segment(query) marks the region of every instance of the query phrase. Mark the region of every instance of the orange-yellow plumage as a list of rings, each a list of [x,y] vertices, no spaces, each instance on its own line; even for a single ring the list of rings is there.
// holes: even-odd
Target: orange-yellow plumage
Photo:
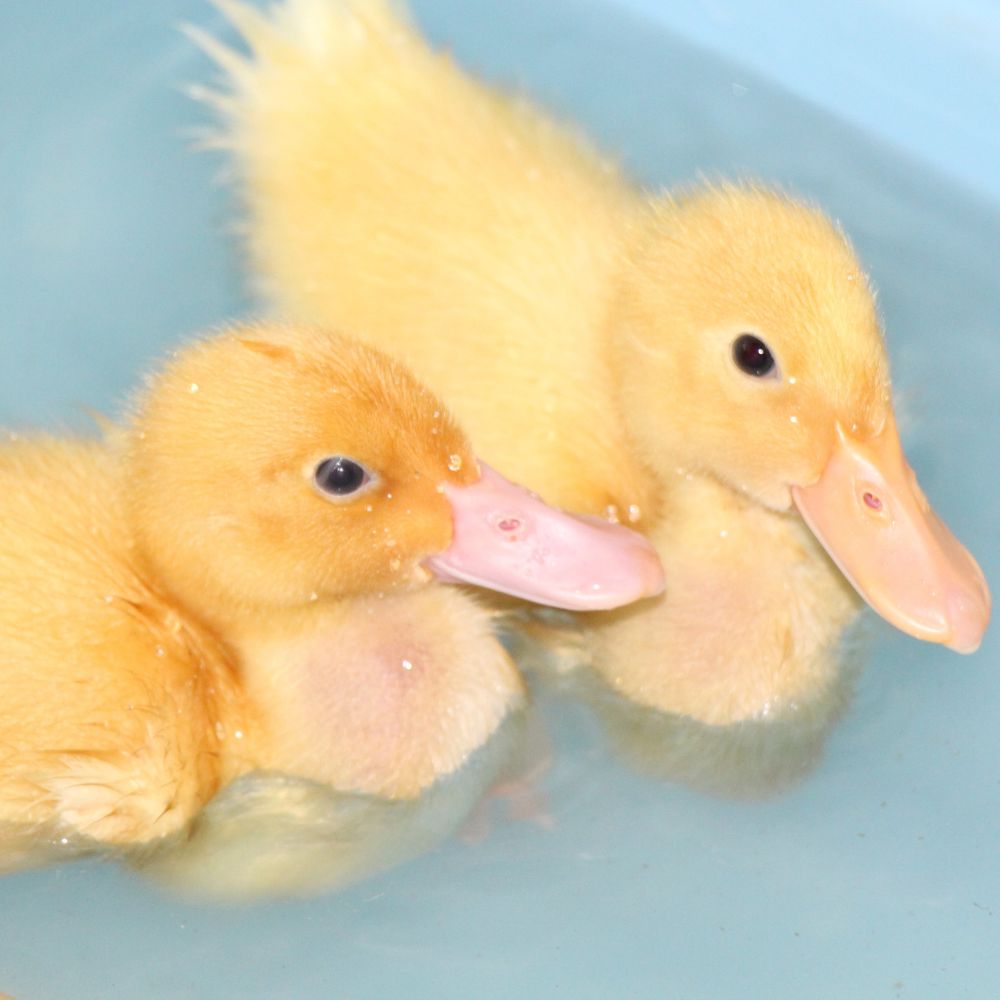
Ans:
[[[492,614],[457,589],[426,585],[425,557],[450,545],[454,514],[439,487],[476,481],[478,468],[465,439],[435,398],[398,365],[353,341],[330,333],[268,325],[242,327],[184,347],[151,381],[125,422],[102,442],[13,436],[0,447],[0,841],[0,864],[19,864],[26,837],[71,851],[80,846],[146,843],[181,829],[221,785],[250,770],[275,771],[391,798],[415,796],[481,746],[521,697],[521,679],[492,632]],[[347,498],[324,495],[314,481],[316,462],[329,455],[349,455],[371,472],[370,484]]]

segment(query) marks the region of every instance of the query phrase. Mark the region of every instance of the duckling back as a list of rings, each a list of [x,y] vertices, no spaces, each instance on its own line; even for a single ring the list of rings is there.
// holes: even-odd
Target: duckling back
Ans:
[[[224,4],[254,49],[249,62],[203,38],[204,44],[231,73],[233,94],[220,99],[229,115],[229,140],[239,153],[251,223],[251,249],[267,290],[284,314],[347,327],[404,358],[430,387],[444,397],[486,461],[495,461],[514,479],[530,483],[552,503],[596,511],[645,503],[642,474],[630,464],[618,421],[606,419],[616,406],[597,339],[625,229],[639,202],[605,161],[524,104],[503,99],[467,79],[449,58],[434,53],[382,0],[291,0],[266,21],[241,5]],[[538,372],[536,392],[523,392],[525,370]],[[443,347],[444,330],[467,331]],[[496,406],[506,406],[504,421],[495,421]],[[610,459],[619,467],[615,478],[606,473]],[[567,432],[585,425],[589,434]]]

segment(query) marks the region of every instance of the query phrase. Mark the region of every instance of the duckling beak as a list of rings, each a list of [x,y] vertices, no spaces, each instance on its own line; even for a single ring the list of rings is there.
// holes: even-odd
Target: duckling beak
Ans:
[[[449,549],[426,560],[424,565],[441,581],[473,584],[546,605],[572,610],[606,610],[663,592],[664,586],[663,570],[654,547],[635,531],[599,519],[566,514],[546,505],[537,496],[503,478],[485,464],[480,462],[481,478],[469,486],[443,485],[443,490],[452,507],[454,532]]]
[[[792,486],[792,497],[803,518],[854,587],[877,612],[901,630],[920,639],[941,643],[963,654],[976,651],[989,621],[991,601],[987,583],[975,560],[930,508],[902,451],[894,420],[890,417],[884,429],[866,441],[850,437],[838,424],[835,448],[819,480],[811,486]]]

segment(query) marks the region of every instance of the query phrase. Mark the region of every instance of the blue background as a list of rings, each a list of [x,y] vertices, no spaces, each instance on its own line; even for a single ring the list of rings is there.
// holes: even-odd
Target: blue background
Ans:
[[[640,997],[939,998],[996,996],[1000,907],[999,643],[994,633],[969,660],[904,637],[867,617],[867,671],[817,770],[798,787],[764,801],[727,801],[636,774],[610,750],[598,718],[580,701],[539,692],[555,758],[543,782],[555,828],[498,819],[485,843],[453,841],[416,861],[337,894],[312,900],[223,908],[178,902],[115,866],[89,861],[0,880],[0,989],[24,1000],[154,997]],[[575,119],[648,185],[718,174],[760,175],[818,199],[847,227],[873,275],[888,330],[904,438],[927,493],[997,582],[1000,563],[997,523],[998,340],[997,13],[988,4],[804,3],[629,0],[631,11],[595,0],[421,0],[415,10],[429,34],[482,76],[528,92],[561,115]],[[214,71],[175,27],[187,20],[226,34],[222,19],[204,3],[182,0],[106,5],[21,0],[0,13],[0,425],[88,426],[84,406],[114,412],[129,387],[168,343],[248,309],[221,158],[190,150],[191,135],[206,119],[181,91]]]

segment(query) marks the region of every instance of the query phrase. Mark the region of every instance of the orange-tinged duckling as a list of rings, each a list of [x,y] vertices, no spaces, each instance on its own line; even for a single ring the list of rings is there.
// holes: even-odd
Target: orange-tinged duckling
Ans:
[[[398,352],[452,407],[481,454],[557,504],[638,523],[657,545],[672,585],[666,598],[595,623],[592,639],[595,666],[615,688],[643,704],[717,724],[777,714],[827,690],[836,665],[831,653],[858,604],[845,579],[885,618],[912,635],[969,653],[978,646],[990,613],[988,588],[976,563],[931,511],[903,456],[893,416],[887,358],[868,280],[843,234],[815,208],[757,187],[728,186],[646,197],[575,138],[524,103],[508,100],[471,80],[380,0],[286,0],[266,17],[230,0],[216,0],[250,42],[250,58],[198,36],[231,77],[231,93],[205,96],[220,107],[245,188],[250,248],[266,289],[284,314],[348,325]]]
[[[14,436],[0,448],[0,806],[0,851],[21,852],[26,828],[67,843],[128,844],[152,840],[180,829],[221,786],[247,771],[269,771],[390,798],[410,798],[460,766],[522,698],[522,681],[491,629],[491,613],[466,594],[431,579],[465,580],[568,607],[611,607],[662,588],[662,575],[653,549],[633,532],[560,514],[476,461],[465,438],[438,401],[403,368],[369,348],[331,332],[271,326],[244,326],[183,348],[149,383],[128,420],[104,442]]]

